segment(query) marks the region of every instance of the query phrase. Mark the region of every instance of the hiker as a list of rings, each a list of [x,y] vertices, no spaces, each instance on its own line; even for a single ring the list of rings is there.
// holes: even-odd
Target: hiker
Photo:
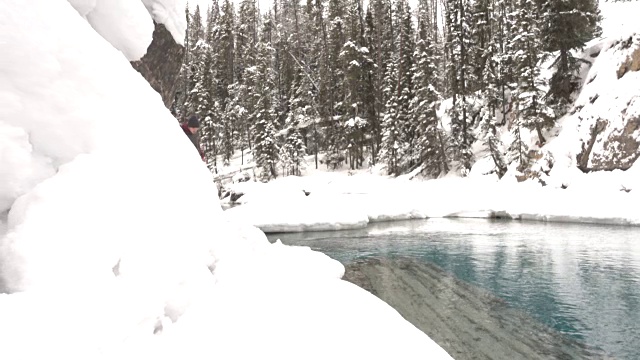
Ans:
[[[182,129],[194,145],[198,151],[203,161],[204,161],[204,154],[199,145],[198,137],[197,133],[200,127],[200,123],[198,119],[195,115],[192,115],[187,122],[181,125]]]

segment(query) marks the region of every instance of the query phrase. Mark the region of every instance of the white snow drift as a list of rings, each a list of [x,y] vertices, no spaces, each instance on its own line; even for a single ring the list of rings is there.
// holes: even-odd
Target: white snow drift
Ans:
[[[341,264],[309,249],[270,244],[258,229],[224,219],[209,172],[156,93],[127,62],[142,55],[152,32],[151,16],[166,23],[179,40],[184,24],[171,14],[182,14],[183,5],[173,1],[123,1],[5,0],[0,3],[0,239],[0,338],[2,342],[0,357],[10,359],[62,358],[69,359],[100,359],[323,358],[450,358],[444,351],[382,301],[363,290],[339,279],[344,270]]]

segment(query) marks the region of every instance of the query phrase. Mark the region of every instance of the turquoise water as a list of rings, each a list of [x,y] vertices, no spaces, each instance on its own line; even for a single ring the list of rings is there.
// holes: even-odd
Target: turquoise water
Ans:
[[[633,227],[527,222],[478,219],[430,219],[428,220],[395,222],[374,224],[365,229],[334,232],[319,232],[269,235],[271,242],[278,238],[285,244],[309,246],[347,264],[354,260],[370,257],[408,256],[417,260],[436,264],[458,278],[488,290],[515,308],[520,309],[556,330],[591,347],[599,349],[614,359],[640,359],[640,228]]]

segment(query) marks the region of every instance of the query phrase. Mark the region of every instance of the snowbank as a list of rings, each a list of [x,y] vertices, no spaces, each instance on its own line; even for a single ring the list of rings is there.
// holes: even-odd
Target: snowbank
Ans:
[[[573,185],[567,189],[544,187],[531,181],[523,183],[500,181],[492,177],[449,178],[425,181],[412,181],[379,177],[374,181],[371,175],[337,176],[332,178],[331,183],[320,187],[324,177],[316,176],[287,178],[265,184],[246,183],[234,184],[233,188],[246,193],[241,199],[243,204],[225,211],[234,219],[244,219],[267,232],[286,232],[332,230],[360,228],[370,222],[441,217],[467,217],[482,218],[499,217],[526,220],[630,225],[640,225],[640,217],[636,205],[640,199],[637,191],[625,192],[617,184],[616,179],[626,179],[624,172],[587,174],[583,179],[574,178]],[[318,187],[324,191],[312,191],[306,198],[299,189],[310,189]],[[287,192],[302,193],[292,201]],[[334,219],[335,223],[327,223],[326,219]],[[280,185],[288,182],[286,188]]]
[[[144,11],[160,16],[156,6],[175,8],[179,2],[161,1],[132,2],[72,1],[73,7],[64,0],[0,1],[0,157],[0,334],[3,358],[129,359],[272,358],[451,358],[439,347],[386,304],[360,288],[339,279],[345,270],[340,263],[312,250],[269,243],[262,232],[242,222],[229,221],[217,202],[217,193],[211,175],[158,96],[127,61],[141,52],[148,40],[136,26]]]

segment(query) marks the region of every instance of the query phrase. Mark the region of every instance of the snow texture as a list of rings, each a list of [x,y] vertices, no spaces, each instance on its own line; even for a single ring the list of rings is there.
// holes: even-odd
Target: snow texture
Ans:
[[[184,14],[186,2],[171,0],[141,0],[141,2],[126,0],[69,0],[68,2],[79,12],[100,35],[124,54],[129,61],[139,60],[145,53],[152,40],[152,35],[154,28],[153,21],[164,24],[178,44],[183,44],[186,27],[186,20]]]
[[[130,65],[120,50],[140,56],[145,35],[134,25],[145,10],[137,1],[116,1],[106,8],[103,1],[73,1],[74,8],[65,0],[0,1],[0,160],[0,318],[1,358],[14,359],[62,358],[71,359],[248,359],[418,358],[451,359],[442,349],[385,303],[356,286],[339,279],[345,270],[340,263],[310,249],[269,243],[262,232],[244,222],[232,222],[221,210],[209,171],[158,96]],[[175,8],[177,3],[162,1],[165,8]]]

